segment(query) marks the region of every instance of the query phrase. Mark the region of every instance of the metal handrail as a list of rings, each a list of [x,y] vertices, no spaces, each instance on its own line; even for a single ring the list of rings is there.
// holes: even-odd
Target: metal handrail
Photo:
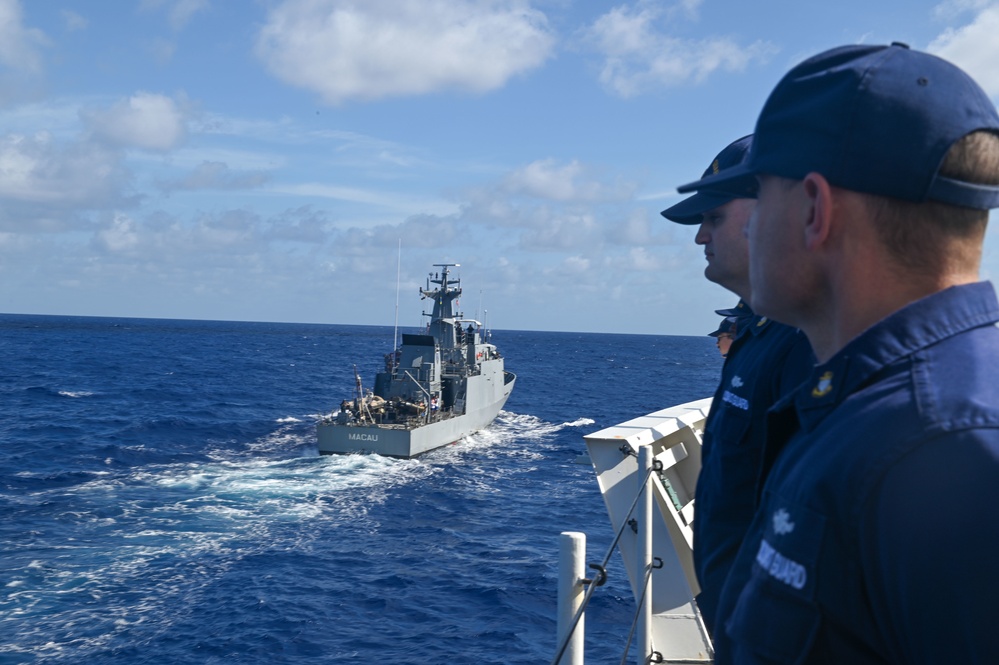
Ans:
[[[658,460],[654,460],[652,465],[647,471],[639,489],[616,534],[614,539],[600,564],[589,564],[589,568],[594,568],[598,573],[594,579],[584,579],[580,582],[589,585],[579,608],[574,616],[569,629],[566,633],[558,650],[550,665],[558,665],[566,650],[576,628],[585,611],[588,604],[597,587],[602,586],[607,580],[606,567],[618,544],[625,528],[629,526],[629,518],[634,512],[639,500],[646,490],[652,473],[662,469],[662,463]],[[638,607],[641,608],[641,601],[639,601]],[[651,575],[651,567],[648,574]]]
[[[631,641],[634,636],[637,625],[642,612],[642,608],[648,586],[648,582],[652,575],[652,571],[663,567],[663,560],[659,557],[653,557],[654,562],[647,568],[643,582],[642,591],[637,600],[636,609],[626,642],[624,652],[620,661],[621,665],[625,665],[630,648]],[[657,566],[655,562],[659,562]]]

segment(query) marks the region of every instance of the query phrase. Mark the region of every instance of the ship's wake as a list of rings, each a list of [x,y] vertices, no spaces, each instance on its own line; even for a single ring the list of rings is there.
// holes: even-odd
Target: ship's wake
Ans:
[[[17,517],[28,531],[59,526],[67,535],[85,533],[87,538],[66,537],[61,547],[36,550],[29,540],[11,545],[5,558],[6,593],[0,597],[0,614],[17,624],[0,653],[20,657],[42,657],[77,663],[110,647],[127,633],[167,630],[184,606],[193,606],[247,557],[265,557],[274,551],[308,551],[317,547],[315,534],[358,528],[373,507],[384,503],[398,485],[416,482],[438,471],[418,461],[359,455],[285,458],[253,457],[245,450],[230,449],[228,459],[220,448],[207,463],[152,464],[89,475],[80,484],[29,493],[15,506]],[[287,432],[282,425],[258,442],[261,447],[298,449],[305,443]],[[43,519],[35,529],[30,522]]]
[[[515,456],[527,459],[541,459],[552,446],[567,441],[580,441],[576,428],[592,424],[592,420],[585,418],[570,422],[553,423],[532,415],[501,411],[493,423],[487,428],[465,436],[453,445],[432,452],[422,458],[435,463],[458,463],[464,455]]]
[[[544,456],[580,440],[580,429],[593,421],[549,422],[535,416],[503,411],[489,428],[465,437],[456,444],[409,461],[370,455],[318,456],[310,416],[281,417],[263,434],[247,442],[230,441],[209,443],[196,462],[189,453],[173,462],[137,464],[81,475],[75,484],[62,483],[21,496],[11,515],[28,532],[59,528],[65,532],[61,547],[38,550],[29,539],[10,545],[4,568],[7,592],[0,599],[0,617],[8,616],[11,640],[0,646],[0,655],[77,663],[121,644],[149,640],[186,620],[184,608],[201,606],[224,586],[224,581],[258,560],[266,561],[277,552],[298,552],[320,562],[365,556],[352,551],[357,535],[391,528],[391,523],[379,524],[383,506],[417,487],[442,485],[422,501],[438,501],[443,487],[464,497],[463,502],[499,499],[506,483],[531,483]],[[439,510],[452,510],[450,501],[443,501]]]

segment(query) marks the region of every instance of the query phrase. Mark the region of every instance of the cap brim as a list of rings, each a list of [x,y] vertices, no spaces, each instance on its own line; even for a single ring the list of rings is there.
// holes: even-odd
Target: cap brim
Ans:
[[[700,192],[732,198],[755,198],[758,188],[755,173],[745,162],[723,170],[716,174],[701,179],[697,181],[685,184],[677,188],[679,193]]]
[[[660,212],[662,216],[671,221],[682,224],[693,225],[701,223],[703,214],[728,203],[736,197],[725,194],[721,194],[714,192],[699,192]]]
[[[719,336],[723,334],[734,334],[738,321],[738,317],[732,316],[728,316],[723,319],[716,331],[708,334],[710,336]]]

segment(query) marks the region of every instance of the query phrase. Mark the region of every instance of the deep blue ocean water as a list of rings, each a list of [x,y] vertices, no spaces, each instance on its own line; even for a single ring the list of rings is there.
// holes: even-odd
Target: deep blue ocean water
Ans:
[[[613,537],[591,467],[576,463],[585,434],[666,406],[711,395],[722,365],[711,338],[500,331],[492,336],[519,383],[493,427],[412,461],[366,456],[317,456],[314,421],[351,393],[353,364],[369,383],[393,341],[392,327],[378,327],[0,315],[0,663],[428,663],[548,663],[554,653],[559,532],[573,529],[588,535],[588,561],[599,561]],[[587,615],[587,662],[619,662],[635,606],[617,554],[608,584],[597,593]]]

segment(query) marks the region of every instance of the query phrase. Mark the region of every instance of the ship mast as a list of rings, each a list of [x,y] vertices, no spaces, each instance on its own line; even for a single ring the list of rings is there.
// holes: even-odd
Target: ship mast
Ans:
[[[434,305],[431,314],[424,312],[424,316],[430,316],[429,333],[435,337],[444,348],[454,348],[458,341],[455,332],[456,321],[453,303],[461,294],[460,279],[449,279],[450,267],[460,267],[460,264],[433,264],[442,270],[438,273],[433,273],[428,277],[426,289],[421,289],[421,295],[425,298],[433,298]],[[431,283],[439,287],[431,289]]]
[[[398,325],[399,303],[401,268],[401,237],[399,241],[397,264],[397,276],[395,314],[395,320],[393,342],[392,352],[394,355],[398,347]],[[395,366],[395,361],[393,355],[393,373]]]

